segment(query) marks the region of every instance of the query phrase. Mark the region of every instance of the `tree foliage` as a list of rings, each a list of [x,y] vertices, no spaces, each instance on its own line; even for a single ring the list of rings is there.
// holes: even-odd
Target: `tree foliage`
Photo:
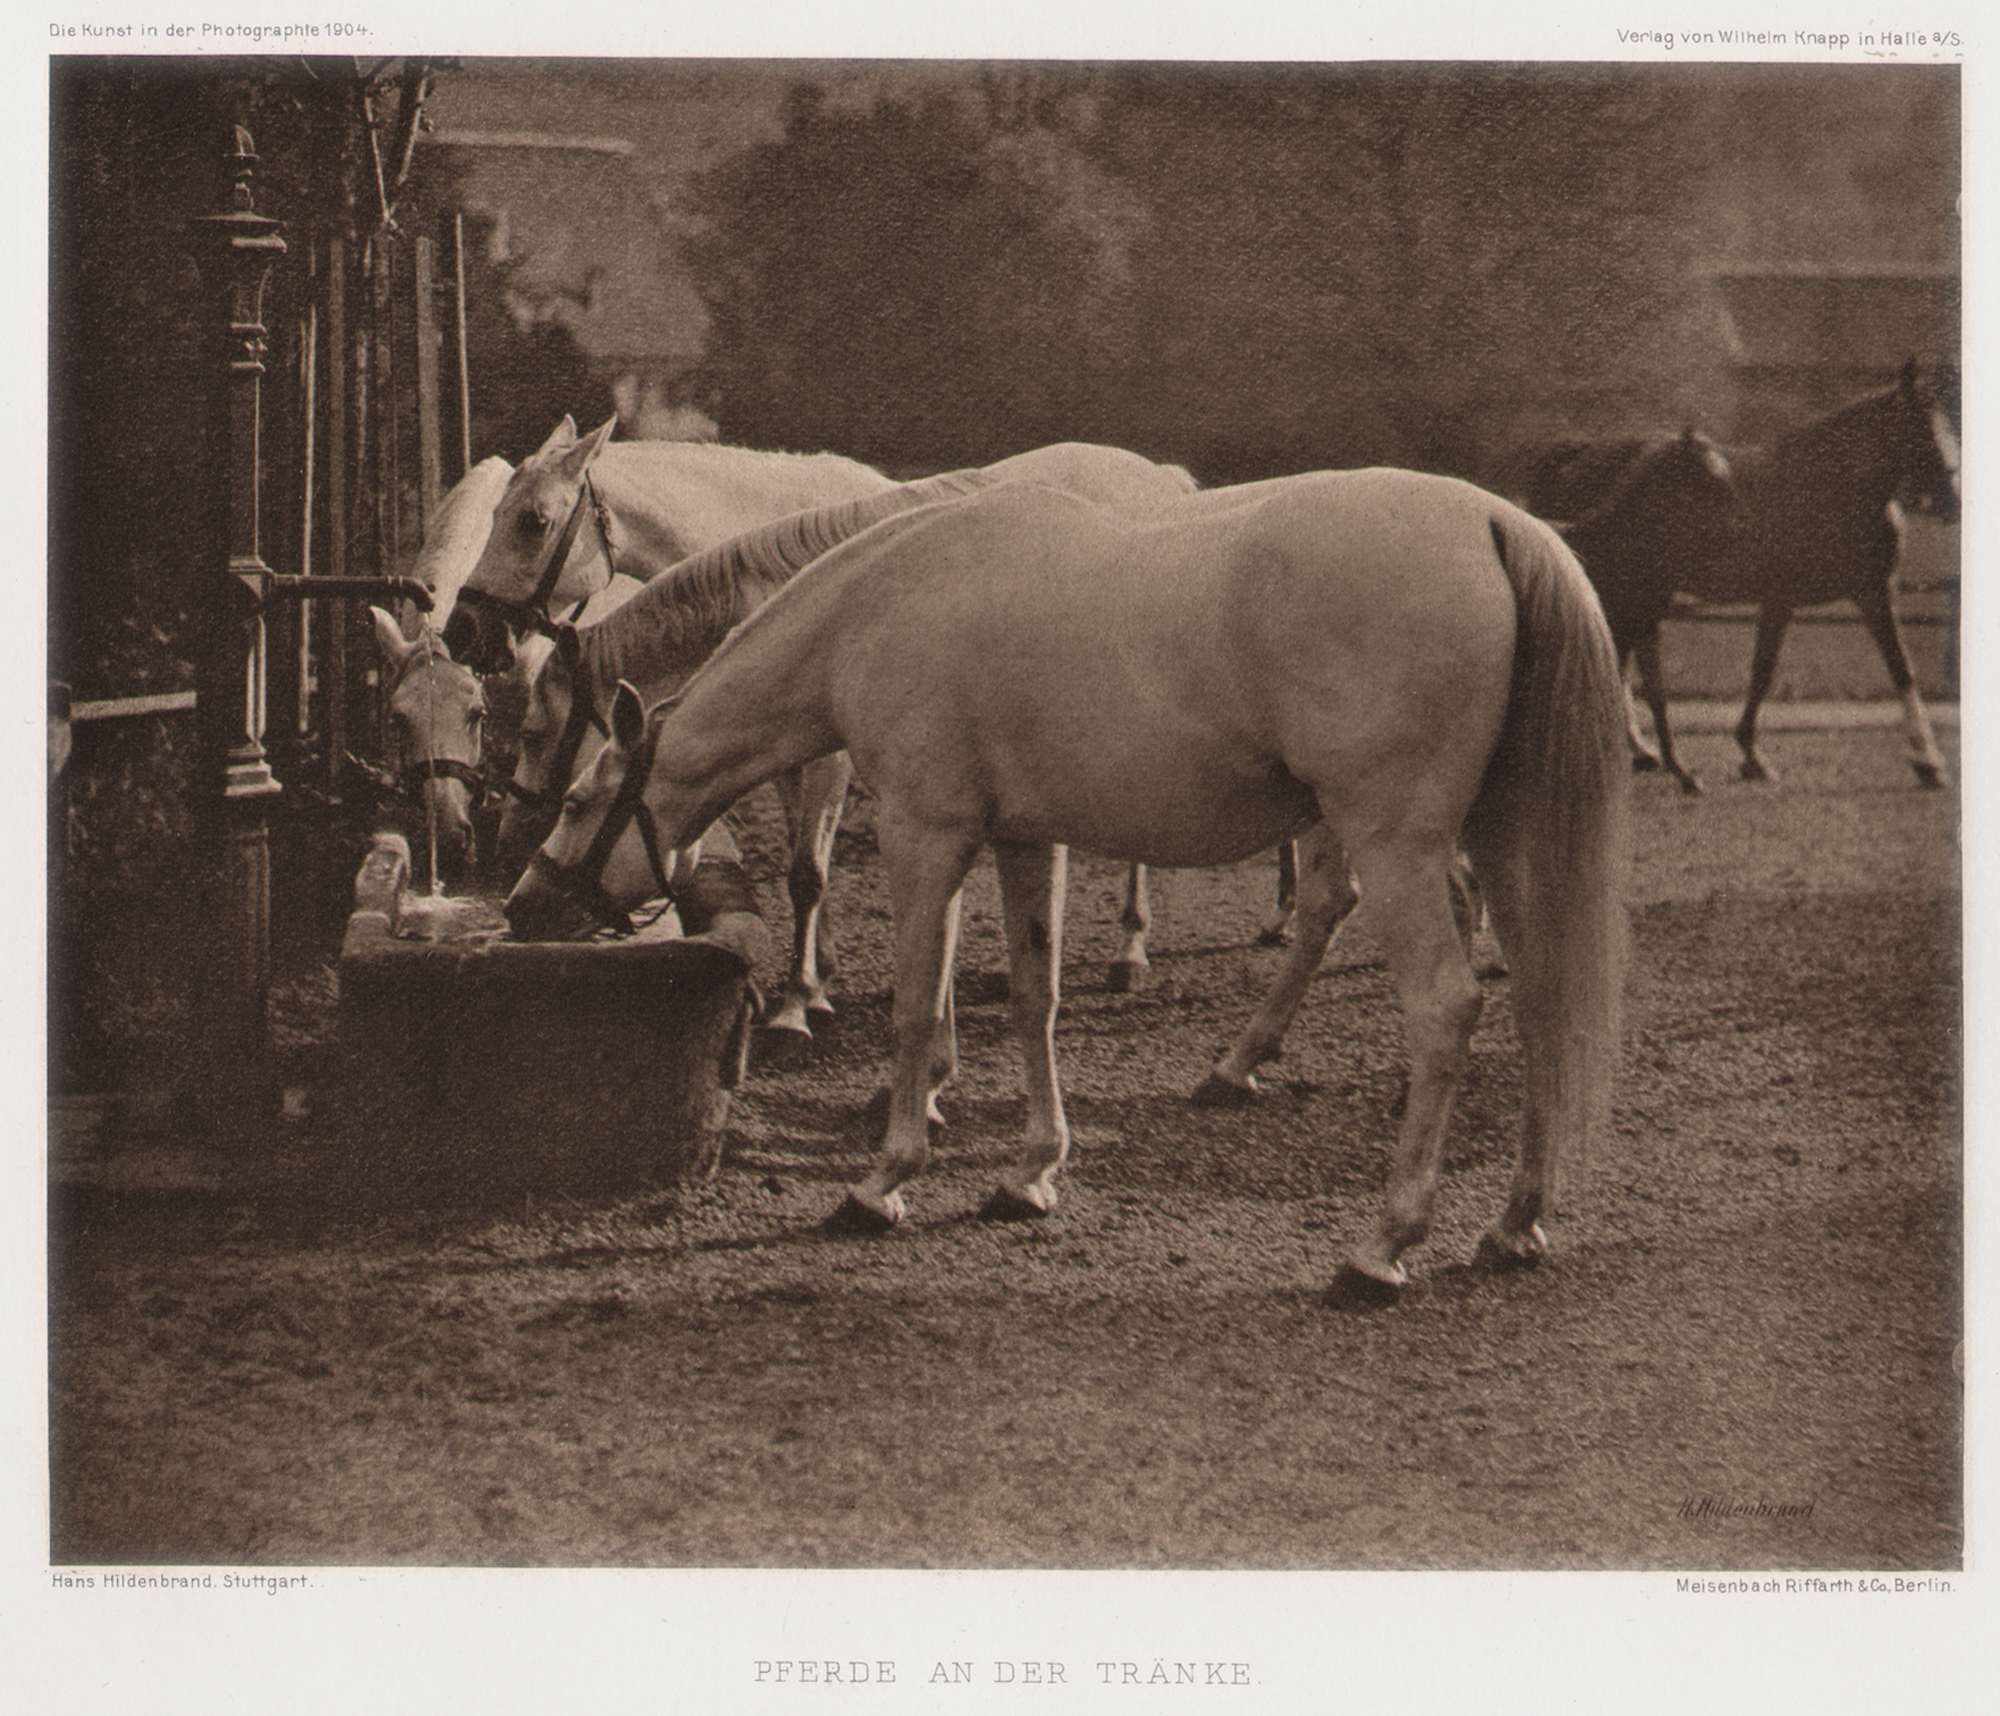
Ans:
[[[1692,389],[1690,263],[1703,237],[1695,203],[1713,149],[1686,86],[1572,67],[1135,67],[992,70],[860,111],[838,110],[812,85],[793,91],[780,139],[735,156],[700,181],[691,262],[715,325],[704,372],[727,436],[767,444],[827,444],[865,457],[942,465],[1067,436],[1103,438],[1187,459],[1212,480],[1375,460],[1479,473],[1534,401],[1590,388],[1654,398]]]
[[[745,151],[704,176],[695,192],[689,258],[713,327],[699,382],[714,399],[727,437],[762,445],[827,446],[890,465],[971,463],[1108,424],[1129,286],[1128,252],[1144,213],[1136,198],[1102,172],[1008,79],[992,78],[970,89],[878,101],[865,112],[835,111],[815,85],[799,86],[785,105],[782,140]]]

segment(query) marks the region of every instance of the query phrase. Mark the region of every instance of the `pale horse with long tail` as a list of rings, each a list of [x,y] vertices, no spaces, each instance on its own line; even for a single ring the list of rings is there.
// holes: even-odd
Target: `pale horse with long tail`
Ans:
[[[888,520],[833,550],[762,606],[669,701],[648,712],[628,686],[613,701],[611,741],[567,795],[558,825],[507,902],[517,933],[578,933],[610,909],[679,885],[671,854],[762,780],[843,748],[876,795],[878,842],[896,921],[895,1051],[886,1134],[874,1165],[849,1191],[842,1219],[886,1228],[904,1217],[903,1185],[925,1165],[934,1095],[955,1064],[950,998],[962,884],[982,848],[995,850],[1006,920],[1012,1015],[1027,1083],[1023,1147],[986,1208],[995,1217],[1041,1217],[1053,1210],[1069,1140],[1054,1058],[1067,845],[1134,862],[1192,867],[1237,861],[1284,839],[1301,839],[1299,932],[1265,1007],[1215,1076],[1236,1078],[1279,1038],[1356,892],[1370,899],[1405,1017],[1410,1077],[1381,1220],[1351,1252],[1338,1281],[1353,1298],[1393,1296],[1407,1278],[1401,1256],[1430,1230],[1450,1112],[1483,1001],[1454,917],[1449,875],[1462,837],[1512,972],[1511,1000],[1527,1072],[1519,1160],[1508,1201],[1479,1247],[1495,1267],[1537,1262],[1562,1156],[1581,1145],[1607,1106],[1619,1038],[1627,853],[1623,686],[1607,626],[1579,564],[1547,526],[1469,484],[1399,470],[1317,474],[1187,497],[1144,520],[1052,490],[1013,484]]]

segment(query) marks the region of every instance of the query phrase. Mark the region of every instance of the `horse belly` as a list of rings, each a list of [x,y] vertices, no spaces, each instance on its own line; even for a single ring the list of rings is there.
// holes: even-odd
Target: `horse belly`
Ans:
[[[1235,762],[1118,743],[1112,735],[1088,759],[1073,756],[1061,767],[1047,750],[993,758],[992,838],[1060,843],[1110,859],[1168,868],[1192,867],[1235,862],[1297,835],[1320,818],[1312,793],[1274,764],[1262,770]]]

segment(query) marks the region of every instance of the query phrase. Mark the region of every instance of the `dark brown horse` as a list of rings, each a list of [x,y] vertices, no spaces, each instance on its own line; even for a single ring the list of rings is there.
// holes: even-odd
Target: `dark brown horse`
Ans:
[[[1627,729],[1637,769],[1668,769],[1690,793],[1700,785],[1677,757],[1667,716],[1659,656],[1659,629],[1690,566],[1717,562],[1743,552],[1748,520],[1728,463],[1713,443],[1689,427],[1680,434],[1570,443],[1548,456],[1536,475],[1535,497],[1557,518],[1567,518],[1573,505],[1579,515],[1558,527],[1595,586],[1622,663],[1635,656],[1660,748],[1654,753],[1631,717]]]
[[[1769,448],[1730,451],[1729,460],[1749,521],[1741,533],[1725,522],[1683,521],[1677,542],[1593,532],[1589,523],[1643,459],[1659,457],[1663,441],[1640,438],[1564,443],[1545,456],[1532,479],[1528,506],[1544,517],[1573,520],[1571,543],[1597,582],[1615,638],[1638,658],[1667,766],[1693,791],[1693,777],[1674,760],[1658,672],[1658,629],[1677,591],[1713,602],[1754,602],[1759,610],[1749,688],[1736,731],[1744,779],[1773,778],[1755,743],[1756,717],[1772,683],[1782,638],[1796,609],[1843,600],[1857,604],[1901,701],[1912,766],[1924,786],[1941,786],[1945,774],[1892,605],[1905,506],[1950,523],[1958,517],[1960,485],[1957,441],[1934,392],[1910,361],[1894,385],[1816,420]]]

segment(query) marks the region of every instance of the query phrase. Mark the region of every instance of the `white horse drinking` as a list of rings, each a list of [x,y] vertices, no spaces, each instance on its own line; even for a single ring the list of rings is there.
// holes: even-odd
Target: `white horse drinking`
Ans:
[[[520,645],[519,661],[527,678],[527,706],[520,727],[520,751],[500,832],[500,863],[517,873],[553,827],[563,791],[601,746],[614,688],[627,679],[650,703],[674,691],[736,625],[816,557],[885,517],[1005,481],[1036,481],[1118,507],[1145,507],[1191,494],[1195,485],[1186,472],[1110,447],[1065,442],[972,469],[897,486],[844,505],[796,514],[689,559],[645,585],[642,594],[594,625],[557,627]],[[832,851],[851,776],[844,754],[780,773],[776,781],[791,838],[788,890],[794,917],[793,955],[783,998],[766,1024],[795,1054],[810,1040],[813,1018],[833,1011],[823,983],[835,961],[823,911]],[[1143,867],[1132,867],[1121,922],[1126,933],[1113,968],[1113,987],[1128,988],[1146,963],[1144,940],[1150,921]]]
[[[1069,1140],[1054,1058],[1067,845],[1149,865],[1210,866],[1301,838],[1299,933],[1268,1000],[1212,1077],[1242,1087],[1277,1045],[1334,931],[1361,893],[1372,902],[1407,1024],[1409,1085],[1380,1224],[1351,1254],[1341,1282],[1365,1296],[1392,1295],[1406,1279],[1400,1256],[1430,1229],[1448,1118],[1482,1002],[1453,913],[1450,877],[1462,837],[1512,969],[1512,1003],[1526,1063],[1524,1124],[1511,1196],[1480,1248],[1498,1266],[1538,1260],[1560,1159],[1608,1103],[1622,986],[1625,801],[1624,698],[1611,637],[1582,570],[1550,529],[1484,491],[1448,479],[1382,470],[1307,476],[1186,497],[1144,519],[1046,488],[1012,484],[887,520],[826,554],[742,624],[673,699],[648,713],[628,686],[613,701],[610,742],[567,795],[559,824],[507,902],[517,933],[572,933],[680,881],[671,855],[761,780],[843,749],[872,791],[896,931],[895,1051],[886,1134],[873,1168],[849,1191],[846,1218],[886,1226],[904,1215],[902,1185],[925,1164],[934,1094],[956,1062],[950,998],[961,888],[980,850],[994,848],[1005,909],[1013,1017],[1029,1091],[1022,1152],[987,1207],[997,1217],[1052,1211]]]

